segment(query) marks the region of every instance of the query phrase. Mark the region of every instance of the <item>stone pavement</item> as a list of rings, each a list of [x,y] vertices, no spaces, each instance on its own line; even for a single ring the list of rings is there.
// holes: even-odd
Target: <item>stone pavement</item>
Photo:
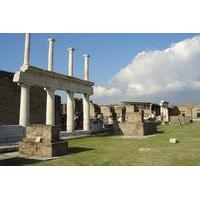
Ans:
[[[43,161],[48,160],[52,160],[58,158],[56,157],[47,157],[33,156],[29,156],[20,154],[18,151],[13,151],[15,152],[4,153],[0,154],[0,160],[2,160],[14,158],[23,158],[33,160]]]

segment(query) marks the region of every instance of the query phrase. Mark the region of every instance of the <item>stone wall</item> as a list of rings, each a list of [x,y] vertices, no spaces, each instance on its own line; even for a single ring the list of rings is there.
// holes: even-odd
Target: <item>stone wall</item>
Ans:
[[[109,121],[110,116],[112,119],[116,120],[116,114],[113,106],[109,105],[101,105],[100,108],[101,113],[103,116],[103,121],[106,125]]]
[[[98,105],[91,102],[90,103],[90,118],[96,118],[98,115],[99,114],[101,113],[100,108]]]
[[[190,116],[192,116],[192,109],[194,105],[192,104],[181,104],[177,106],[179,110],[181,115]]]
[[[143,110],[137,111],[135,111],[134,106],[128,105],[126,105],[125,117],[125,121],[118,124],[122,135],[131,136],[137,135],[141,136],[155,134],[157,131],[157,127],[155,121],[150,121],[144,120],[144,112]]]
[[[19,121],[20,96],[20,86],[13,82],[13,78],[14,74],[9,72],[4,71],[0,71],[0,125],[18,125]],[[45,124],[46,114],[46,93],[43,88],[34,87],[30,87],[30,123],[33,124]],[[56,115],[56,124],[60,126],[61,106],[61,98],[58,96],[55,97]]]
[[[200,105],[194,105],[194,107],[192,109],[192,119],[195,121],[200,121]]]

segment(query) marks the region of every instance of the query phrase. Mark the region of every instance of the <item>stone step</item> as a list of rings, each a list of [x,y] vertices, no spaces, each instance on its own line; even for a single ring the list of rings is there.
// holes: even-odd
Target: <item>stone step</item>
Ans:
[[[18,144],[16,143],[3,143],[1,144],[0,145],[0,153],[4,153],[18,151]]]
[[[0,143],[12,143],[20,141],[25,135],[25,128],[18,125],[0,125]]]

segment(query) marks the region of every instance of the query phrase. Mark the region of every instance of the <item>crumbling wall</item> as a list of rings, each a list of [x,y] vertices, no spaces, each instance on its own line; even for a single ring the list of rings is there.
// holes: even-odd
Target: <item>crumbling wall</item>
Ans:
[[[96,118],[101,112],[100,107],[98,105],[91,102],[90,103],[90,118]]]
[[[136,135],[142,136],[146,135],[155,134],[157,131],[157,127],[155,121],[148,121],[144,120],[144,112],[143,110],[137,111],[135,111],[134,107],[130,105],[127,105],[126,108],[125,117],[125,121],[118,124],[122,134],[123,135],[131,136]]]
[[[100,108],[101,112],[103,116],[103,121],[105,124],[109,123],[109,118],[113,118],[111,119],[116,120],[116,114],[114,110],[114,107],[109,105],[101,105]]]

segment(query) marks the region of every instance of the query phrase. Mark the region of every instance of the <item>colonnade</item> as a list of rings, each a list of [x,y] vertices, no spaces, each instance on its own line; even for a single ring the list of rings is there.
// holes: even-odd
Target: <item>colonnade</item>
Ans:
[[[21,88],[20,107],[19,121],[19,125],[25,127],[30,124],[30,106],[29,104],[30,86],[22,84],[20,84]],[[47,94],[46,105],[46,125],[50,125],[54,126],[55,124],[55,91],[54,89],[50,87],[46,87],[45,90]],[[69,132],[74,132],[74,110],[75,106],[74,97],[74,91],[70,90],[66,90],[67,96],[67,112],[66,131]],[[90,130],[90,97],[91,96],[86,93],[84,94],[83,95],[83,130],[88,131]],[[54,51],[54,47],[55,39],[49,37],[48,42],[48,71],[52,71],[53,73]],[[30,33],[26,33],[25,38],[24,58],[23,67],[26,66],[27,68],[30,64],[30,45],[31,37]],[[73,60],[74,48],[68,48],[68,53],[69,57],[68,62],[68,76],[74,77],[73,76]],[[89,57],[88,53],[83,55],[84,61],[84,79],[85,81],[89,81]]]

